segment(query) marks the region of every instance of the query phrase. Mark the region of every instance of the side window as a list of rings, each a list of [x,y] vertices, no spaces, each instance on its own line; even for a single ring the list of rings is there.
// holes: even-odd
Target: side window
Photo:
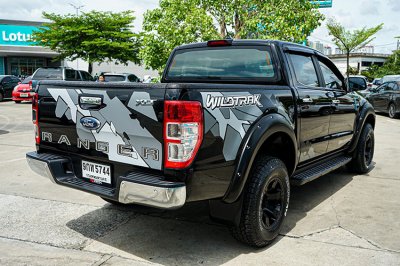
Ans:
[[[66,70],[65,74],[66,80],[80,80],[79,74],[76,70],[66,69],[65,72]]]
[[[396,89],[396,84],[394,83],[389,83],[386,88],[385,90],[387,91],[391,91]]]
[[[313,63],[312,58],[311,56],[293,54],[289,54],[289,55],[291,59],[296,77],[296,79],[298,83],[305,86],[318,87],[320,86],[318,79],[317,73]]]
[[[132,82],[138,82],[138,78],[134,75],[129,75],[128,78],[129,81]]]
[[[332,70],[322,62],[319,61],[319,63],[323,77],[325,82],[325,86],[328,88],[335,89],[342,89],[343,85],[342,82]]]
[[[87,72],[83,71],[80,71],[82,78],[84,81],[91,81],[92,79],[91,75]]]

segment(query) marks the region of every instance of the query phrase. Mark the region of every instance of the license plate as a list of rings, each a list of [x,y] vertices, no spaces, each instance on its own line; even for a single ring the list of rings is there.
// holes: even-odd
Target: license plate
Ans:
[[[111,168],[110,166],[96,163],[85,161],[82,160],[82,177],[90,180],[90,182],[101,184],[103,183],[110,184],[111,184]]]
[[[29,93],[20,93],[20,97],[29,97]]]

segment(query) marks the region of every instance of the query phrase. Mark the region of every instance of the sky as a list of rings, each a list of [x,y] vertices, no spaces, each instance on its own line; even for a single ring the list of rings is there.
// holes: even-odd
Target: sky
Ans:
[[[356,29],[375,26],[384,22],[384,27],[380,32],[376,34],[376,38],[371,44],[375,46],[375,52],[382,53],[390,53],[396,49],[396,36],[400,36],[400,28],[398,25],[398,17],[400,14],[400,0],[333,0],[333,8],[319,9],[327,18],[322,25],[313,32],[309,39],[313,41],[320,41],[327,45],[334,47],[332,43],[332,37],[328,35],[325,25],[328,18],[334,18],[344,26],[349,29]],[[61,14],[74,13],[77,11],[70,4],[77,6],[84,6],[79,10],[85,12],[92,10],[105,11],[113,11],[117,12],[127,10],[134,10],[136,18],[134,24],[136,32],[140,30],[143,19],[143,15],[146,10],[158,7],[158,0],[69,0],[64,1],[60,0],[0,0],[0,19],[12,19],[34,21],[43,21],[42,14],[43,11]]]

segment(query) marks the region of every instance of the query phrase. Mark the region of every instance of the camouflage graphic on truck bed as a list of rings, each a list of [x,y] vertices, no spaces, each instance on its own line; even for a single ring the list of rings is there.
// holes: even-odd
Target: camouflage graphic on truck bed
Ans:
[[[88,141],[96,143],[100,143],[103,148],[103,152],[107,154],[110,161],[118,162],[156,169],[161,169],[162,163],[162,144],[144,127],[140,123],[138,119],[132,118],[132,114],[130,108],[140,113],[153,120],[157,120],[153,106],[149,105],[138,105],[136,100],[150,100],[150,95],[146,92],[133,92],[126,106],[118,97],[110,98],[108,94],[103,90],[71,89],[49,88],[47,89],[57,103],[56,108],[56,117],[60,118],[64,116],[76,124],[76,130],[79,138],[78,145]],[[79,104],[79,95],[94,95],[102,97],[104,106],[96,110],[83,110]],[[88,129],[80,123],[82,117],[92,117],[96,119],[100,122],[100,126],[96,129]]]

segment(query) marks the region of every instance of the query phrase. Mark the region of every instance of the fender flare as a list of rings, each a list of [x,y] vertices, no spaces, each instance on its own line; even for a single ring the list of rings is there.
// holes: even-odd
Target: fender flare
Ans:
[[[366,99],[355,119],[355,128],[352,143],[351,141],[350,146],[347,152],[351,153],[356,149],[362,130],[364,127],[366,121],[367,121],[368,117],[372,117],[374,123],[372,126],[375,128],[376,115],[373,107]]]
[[[277,113],[273,113],[265,116],[260,119],[250,128],[242,142],[235,164],[236,166],[229,186],[223,198],[223,202],[228,203],[233,203],[239,198],[246,183],[253,163],[259,150],[265,141],[271,136],[276,133],[285,133],[291,138],[295,152],[294,157],[295,165],[297,165],[298,157],[298,149],[294,127],[290,122],[281,115]],[[290,176],[293,173],[289,173]]]

